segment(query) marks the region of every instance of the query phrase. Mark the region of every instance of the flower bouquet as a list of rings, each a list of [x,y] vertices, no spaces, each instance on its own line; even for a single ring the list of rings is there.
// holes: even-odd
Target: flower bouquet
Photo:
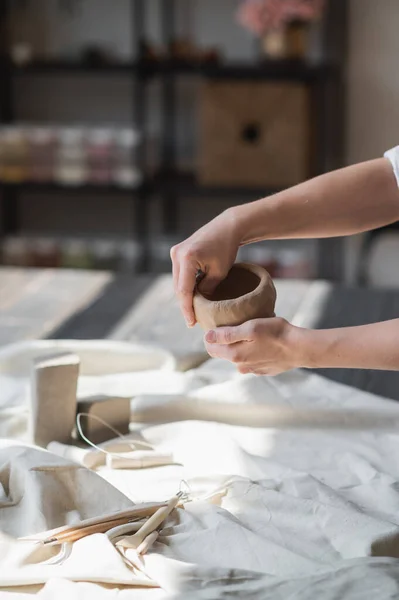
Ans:
[[[310,23],[320,20],[324,6],[324,0],[243,0],[237,15],[239,23],[262,40],[263,49],[267,55],[275,58],[290,57],[302,58],[306,51],[306,45],[307,33]]]

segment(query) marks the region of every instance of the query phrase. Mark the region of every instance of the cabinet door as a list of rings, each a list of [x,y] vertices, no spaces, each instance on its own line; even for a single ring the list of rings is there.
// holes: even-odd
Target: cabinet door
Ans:
[[[210,81],[203,84],[200,111],[200,134],[198,176],[200,182],[207,185],[244,186],[249,187],[270,186],[283,187],[295,184],[309,177],[310,131],[309,106],[309,91],[305,85],[296,83],[264,82],[218,82]]]

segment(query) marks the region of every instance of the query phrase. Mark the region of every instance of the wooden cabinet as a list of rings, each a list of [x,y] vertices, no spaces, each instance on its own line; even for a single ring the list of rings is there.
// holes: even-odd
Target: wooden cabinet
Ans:
[[[291,82],[264,82],[208,81],[203,84],[200,109],[200,135],[198,169],[198,181],[205,185],[213,185],[258,187],[262,186],[283,187],[298,183],[309,176],[310,135],[309,92],[306,84]]]

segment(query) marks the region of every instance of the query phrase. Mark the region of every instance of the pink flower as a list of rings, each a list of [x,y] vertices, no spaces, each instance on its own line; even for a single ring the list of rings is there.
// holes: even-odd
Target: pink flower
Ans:
[[[321,16],[324,4],[324,0],[244,0],[238,11],[237,17],[239,22],[247,29],[256,35],[261,36],[268,30],[282,28],[294,20],[309,21],[317,20]]]

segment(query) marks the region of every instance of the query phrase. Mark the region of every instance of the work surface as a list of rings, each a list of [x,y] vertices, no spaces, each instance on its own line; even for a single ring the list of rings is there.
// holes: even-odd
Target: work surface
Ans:
[[[0,285],[3,329],[9,341],[32,337],[107,337],[102,341],[60,341],[52,338],[0,346],[0,597],[28,600],[26,593],[37,592],[39,600],[55,598],[150,600],[289,599],[388,600],[399,597],[399,405],[305,371],[293,371],[274,378],[240,375],[229,362],[205,358],[201,331],[185,329],[174,300],[170,276],[153,280],[113,279],[109,274],[7,271],[8,286]],[[68,349],[80,357],[77,397],[124,397],[131,401],[131,439],[168,458],[168,464],[122,469],[105,460],[94,472],[77,461],[76,449],[52,444],[49,450],[31,444],[31,425],[37,400],[31,382],[32,360]],[[183,508],[171,514],[150,551],[140,559],[131,548],[122,555],[105,534],[92,534],[60,550],[15,539],[125,508],[134,503],[165,501],[179,490],[187,492]],[[278,312],[299,325],[347,324],[368,319],[359,291],[338,289],[322,282],[301,283],[278,281]],[[60,388],[53,384],[51,390],[53,407],[65,405]],[[390,300],[393,312],[395,295],[385,294],[384,312]],[[65,458],[65,451],[73,452],[74,461]]]
[[[178,310],[174,297],[171,276],[118,276],[101,272],[56,270],[16,269],[2,268],[0,272],[0,346],[19,341],[38,338],[91,339],[109,338],[116,340],[152,342],[178,354],[190,349],[194,352],[202,350],[202,333],[197,326],[192,331],[186,328]],[[277,313],[301,326],[324,328],[358,325],[395,318],[399,315],[399,291],[349,288],[322,282],[277,281],[278,300]],[[327,370],[321,373],[334,380],[399,401],[399,373],[341,369]]]

